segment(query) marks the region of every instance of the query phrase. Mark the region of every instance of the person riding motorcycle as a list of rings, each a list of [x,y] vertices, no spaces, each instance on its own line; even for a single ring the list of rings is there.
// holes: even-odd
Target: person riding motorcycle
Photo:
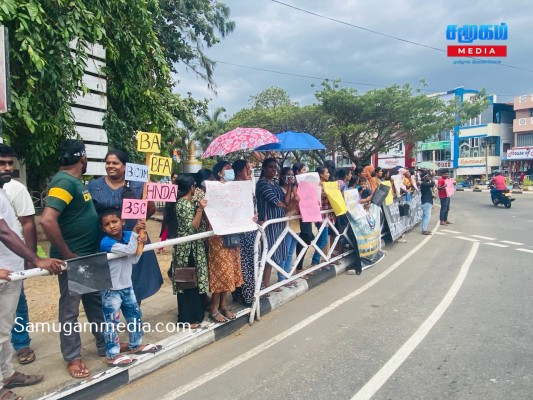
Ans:
[[[503,193],[507,191],[508,190],[507,185],[506,178],[498,171],[496,171],[493,177],[490,181],[489,183],[489,187],[493,188],[491,191],[491,198],[494,200],[498,195],[498,193]]]

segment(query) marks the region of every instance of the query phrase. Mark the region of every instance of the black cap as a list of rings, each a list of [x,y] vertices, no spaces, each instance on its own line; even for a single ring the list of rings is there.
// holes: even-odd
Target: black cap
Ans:
[[[86,155],[85,145],[84,145],[83,141],[79,140],[72,139],[68,139],[63,142],[59,148],[58,153],[59,162],[61,166],[68,166],[76,164],[82,157]]]

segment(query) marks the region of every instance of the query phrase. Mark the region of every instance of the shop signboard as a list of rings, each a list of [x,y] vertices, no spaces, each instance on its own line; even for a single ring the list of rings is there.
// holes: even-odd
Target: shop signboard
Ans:
[[[438,142],[430,142],[420,143],[419,146],[418,150],[421,151],[443,150],[446,150],[451,148],[451,142],[449,141],[440,141]]]
[[[484,165],[486,164],[485,159],[484,157],[470,157],[466,158],[459,158],[458,161],[458,165],[461,167],[477,166]]]
[[[520,148],[512,149],[507,151],[507,160],[533,160],[533,147],[528,147],[530,148]]]

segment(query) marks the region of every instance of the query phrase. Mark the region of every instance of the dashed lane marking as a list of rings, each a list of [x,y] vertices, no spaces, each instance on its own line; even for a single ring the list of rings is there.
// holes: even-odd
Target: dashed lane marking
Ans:
[[[533,250],[520,248],[518,249],[514,249],[517,251],[525,252],[529,253],[533,253]]]
[[[506,245],[503,245],[503,244],[487,242],[488,243],[484,243],[484,244],[497,247],[506,248],[510,246]]]
[[[441,231],[449,233],[458,234],[462,233],[458,231],[448,230],[441,229]]]
[[[521,246],[525,244],[522,243],[510,241],[507,241],[503,240],[505,241],[501,241],[499,242],[513,245]]]
[[[475,242],[479,242],[479,240],[477,239],[468,238],[468,237],[457,236],[456,239],[459,239],[467,241]]]
[[[485,240],[496,240],[496,238],[489,237],[478,235],[470,235],[473,237]]]
[[[440,235],[446,235],[446,233],[440,232],[433,232],[433,234]]]

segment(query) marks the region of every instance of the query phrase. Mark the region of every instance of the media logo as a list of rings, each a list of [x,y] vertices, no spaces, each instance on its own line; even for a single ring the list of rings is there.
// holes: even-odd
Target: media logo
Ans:
[[[464,25],[461,27],[457,25],[448,25],[446,31],[446,39],[449,41],[457,41],[460,45],[451,45],[447,46],[447,53],[448,57],[507,57],[507,45],[493,45],[489,44],[477,45],[469,45],[478,40],[483,41],[506,41],[508,38],[508,27],[506,23],[502,23],[499,25]]]

